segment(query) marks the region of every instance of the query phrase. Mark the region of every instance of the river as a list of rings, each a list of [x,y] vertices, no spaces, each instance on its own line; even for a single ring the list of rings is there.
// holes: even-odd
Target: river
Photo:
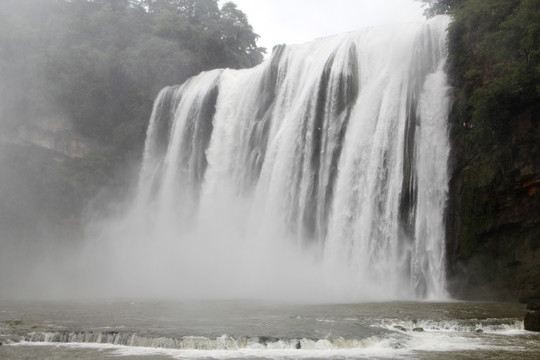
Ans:
[[[436,302],[399,302],[344,304],[302,304],[256,301],[88,301],[58,302],[30,301],[24,302],[0,301],[0,360],[39,359],[48,360],[71,359],[95,360],[102,359],[374,359],[540,359],[540,334],[523,330],[524,305],[510,303]]]

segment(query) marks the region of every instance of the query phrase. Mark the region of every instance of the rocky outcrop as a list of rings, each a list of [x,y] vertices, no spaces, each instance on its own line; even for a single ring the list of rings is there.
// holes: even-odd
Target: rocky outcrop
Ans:
[[[524,322],[524,326],[525,330],[531,331],[540,332],[540,297],[535,300],[531,301],[527,304],[527,311],[525,315]]]
[[[3,140],[5,142],[30,145],[44,148],[55,152],[70,158],[79,158],[84,156],[91,152],[95,151],[98,147],[94,142],[78,134],[69,118],[64,116],[46,116],[35,120],[22,122],[21,124],[6,134],[2,134]]]

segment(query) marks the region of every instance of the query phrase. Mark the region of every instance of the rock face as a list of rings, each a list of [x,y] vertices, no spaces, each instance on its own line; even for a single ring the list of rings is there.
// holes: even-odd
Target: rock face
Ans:
[[[451,165],[453,170],[450,187],[447,227],[447,253],[450,290],[456,297],[466,299],[514,300],[533,297],[540,291],[540,113],[533,109],[528,109],[515,117],[513,123],[509,125],[504,139],[498,139],[494,148],[482,149],[482,139],[487,139],[487,134],[475,133],[484,129],[469,130],[455,124],[452,129],[453,151]]]
[[[60,116],[53,117],[41,116],[34,119],[22,119],[13,126],[0,127],[0,182],[0,225],[2,242],[11,246],[31,247],[31,243],[51,238],[60,239],[68,239],[79,238],[81,229],[80,214],[90,193],[85,187],[84,180],[97,187],[91,172],[93,163],[89,163],[88,156],[98,149],[96,145],[76,132],[69,118]]]
[[[535,300],[528,303],[527,308],[527,313],[525,314],[524,323],[525,330],[531,331],[540,332],[540,298]]]
[[[96,149],[97,145],[92,143],[87,139],[77,134],[69,118],[62,116],[44,117],[31,121],[26,121],[15,129],[12,134],[9,134],[9,141],[41,147],[61,154],[70,158],[78,158],[83,156]]]

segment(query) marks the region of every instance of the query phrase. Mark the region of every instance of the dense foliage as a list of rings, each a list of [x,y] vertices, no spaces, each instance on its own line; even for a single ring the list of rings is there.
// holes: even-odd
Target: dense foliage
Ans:
[[[79,198],[79,204],[95,195],[101,186],[110,185],[119,169],[125,169],[139,160],[153,100],[163,86],[178,84],[204,70],[223,67],[236,68],[252,67],[262,61],[265,49],[256,46],[257,37],[244,14],[232,1],[219,6],[217,0],[0,0],[0,138],[16,137],[21,128],[28,124],[56,118],[69,119],[77,133],[87,142],[93,144],[92,152],[82,158],[64,162],[56,173],[60,178],[67,193]]]
[[[488,1],[468,0],[455,13],[455,19],[450,30],[451,59],[452,73],[456,74],[456,86],[459,90],[457,97],[460,116],[468,118],[489,133],[484,134],[497,142],[504,142],[509,133],[508,128],[512,126],[511,119],[523,109],[538,106],[540,82],[540,0],[494,0]]]
[[[459,116],[463,121],[471,121],[490,131],[495,140],[502,140],[508,134],[506,130],[513,115],[521,109],[538,106],[540,86],[540,0],[421,0],[426,6],[426,15],[431,16],[439,14],[450,14],[454,17],[449,32],[450,62],[450,71],[454,85],[458,92],[456,100]]]

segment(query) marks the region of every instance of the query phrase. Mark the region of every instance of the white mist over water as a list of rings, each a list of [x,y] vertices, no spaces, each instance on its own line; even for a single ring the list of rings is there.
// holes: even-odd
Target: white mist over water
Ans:
[[[180,86],[166,88],[158,95],[149,125],[138,189],[133,207],[123,220],[112,225],[99,244],[112,292],[124,295],[173,296],[188,298],[254,298],[317,301],[338,301],[424,298],[433,299],[445,298],[444,227],[443,219],[448,182],[447,165],[449,146],[447,133],[448,87],[444,70],[448,18],[438,17],[426,23],[380,27],[317,40],[306,44],[276,48],[271,58],[256,68],[244,70],[216,70],[200,74]]]

